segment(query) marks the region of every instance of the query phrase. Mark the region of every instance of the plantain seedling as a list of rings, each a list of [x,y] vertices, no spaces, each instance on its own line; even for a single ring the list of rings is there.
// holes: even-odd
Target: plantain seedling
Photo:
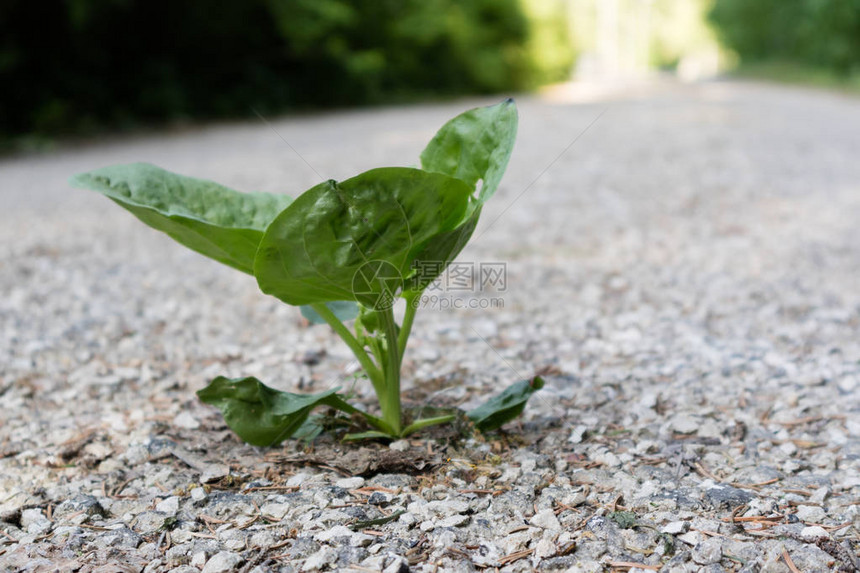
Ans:
[[[261,291],[299,308],[311,323],[327,323],[349,347],[375,390],[380,410],[375,414],[356,409],[337,388],[314,394],[296,394],[272,389],[253,377],[231,379],[219,376],[197,393],[201,400],[220,409],[228,426],[247,442],[259,446],[273,446],[294,435],[314,435],[308,416],[316,407],[327,406],[366,421],[371,430],[353,434],[349,438],[399,438],[436,424],[451,422],[455,415],[434,416],[404,424],[400,393],[401,364],[422,292],[444,271],[466,244],[477,225],[484,204],[496,191],[511,155],[517,128],[517,111],[511,98],[499,104],[470,110],[445,123],[421,154],[421,168],[388,167],[373,169],[343,181],[326,180],[293,199],[279,194],[238,192],[209,181],[177,175],[148,164],[115,165],[72,177],[71,185],[99,191],[149,225],[195,251],[255,277]],[[539,377],[516,383],[480,407],[466,414],[480,431],[493,431],[520,414],[530,396],[544,384]],[[392,308],[399,298],[406,301],[402,322],[397,324]]]

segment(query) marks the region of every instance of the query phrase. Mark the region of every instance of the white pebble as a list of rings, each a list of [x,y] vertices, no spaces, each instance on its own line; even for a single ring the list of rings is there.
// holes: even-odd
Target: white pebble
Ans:
[[[561,525],[553,510],[551,509],[544,509],[533,516],[529,521],[530,524],[545,529],[553,530],[553,531],[561,529]]]

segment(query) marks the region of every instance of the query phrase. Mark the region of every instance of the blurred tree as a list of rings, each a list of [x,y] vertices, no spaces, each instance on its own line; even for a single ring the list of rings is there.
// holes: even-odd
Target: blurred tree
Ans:
[[[860,0],[809,0],[810,20],[803,25],[802,38],[808,42],[808,57],[810,62],[819,65],[827,66],[844,75],[854,72],[860,72]]]
[[[522,88],[527,86],[528,63],[521,53],[528,31],[528,23],[520,10],[518,0],[471,0],[466,2],[447,0],[269,0],[277,25],[290,48],[308,69],[307,82],[329,87],[318,94],[327,103],[365,102],[416,93],[438,93],[487,92]]]
[[[86,131],[103,125],[120,126],[149,121],[247,115],[252,107],[268,113],[296,107],[375,103],[430,95],[517,90],[566,75],[570,62],[557,54],[570,51],[565,36],[557,33],[558,22],[528,18],[518,0],[256,0],[212,2],[208,0],[68,0],[64,2],[35,3],[24,0],[3,0],[0,11],[0,137],[26,133],[54,134],[69,131]],[[535,54],[529,51],[528,42],[539,36],[545,46]],[[547,39],[541,26],[550,26]]]
[[[716,0],[709,16],[724,43],[737,52],[743,62],[771,61],[791,61],[809,65],[825,67],[844,75],[857,71],[860,66],[860,0],[755,0]]]
[[[140,3],[129,0],[75,0],[65,3],[36,4],[22,0],[6,0],[0,16],[0,35],[4,42],[3,54],[13,53],[12,64],[0,70],[0,79],[5,87],[0,99],[0,130],[7,132],[35,131],[45,133],[84,129],[102,123],[121,124],[136,120],[222,115],[236,111],[236,104],[255,105],[282,100],[289,95],[289,61],[277,55],[282,42],[265,7],[255,2],[222,2],[216,9],[206,0],[149,0]]]
[[[576,53],[573,47],[570,3],[563,0],[523,0],[523,10],[530,24],[525,49],[529,62],[529,85],[537,85],[568,80],[571,76]]]

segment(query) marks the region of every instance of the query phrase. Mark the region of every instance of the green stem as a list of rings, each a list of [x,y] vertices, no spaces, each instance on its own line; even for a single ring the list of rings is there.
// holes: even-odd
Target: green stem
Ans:
[[[351,415],[356,414],[361,415],[370,425],[387,434],[391,434],[395,431],[385,421],[369,414],[349,404],[338,395],[335,394],[325,399],[324,403],[334,408],[338,409]]]
[[[401,430],[400,373],[400,358],[397,329],[392,307],[379,312],[382,323],[384,335],[386,339],[386,361],[384,365],[384,380],[385,388],[384,397],[380,395],[380,404],[382,408],[383,419],[393,428],[399,437]]]
[[[402,323],[398,340],[398,350],[401,361],[406,349],[407,342],[410,335],[417,307],[417,303],[421,293],[416,293],[405,296],[406,307],[404,317]]]
[[[349,347],[370,379],[375,388],[378,392],[385,387],[383,375],[379,368],[372,361],[362,346],[349,330],[334,314],[323,302],[310,305],[331,327]]]
[[[387,363],[386,353],[381,342],[372,335],[368,341],[368,344],[377,364],[384,367]],[[385,372],[380,370],[380,377],[379,381],[373,381],[374,390],[381,407],[384,411],[384,402],[387,396]]]

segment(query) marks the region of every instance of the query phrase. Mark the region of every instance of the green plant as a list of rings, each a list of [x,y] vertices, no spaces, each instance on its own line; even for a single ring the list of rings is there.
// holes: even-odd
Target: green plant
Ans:
[[[197,252],[256,277],[260,290],[296,307],[313,323],[328,323],[353,352],[379,398],[379,416],[353,408],[335,389],[307,396],[274,390],[253,377],[233,379],[219,377],[197,393],[202,400],[219,408],[228,424],[243,440],[256,445],[271,446],[295,434],[312,437],[320,428],[307,419],[314,407],[327,406],[364,420],[373,430],[350,434],[350,438],[403,437],[426,427],[454,420],[454,413],[404,423],[400,393],[400,369],[420,296],[464,247],[476,227],[484,203],[495,193],[508,162],[516,136],[517,112],[513,100],[467,111],[444,125],[421,154],[422,169],[391,167],[374,169],[341,182],[325,181],[291,201],[287,196],[262,193],[241,193],[208,181],[176,175],[147,164],[116,165],[73,177],[71,184],[101,192],[144,222]],[[521,413],[529,397],[544,384],[540,377],[516,383],[480,407],[466,414],[480,431],[492,431]],[[400,297],[406,301],[402,323],[397,325],[392,307]],[[344,323],[354,319],[353,331]]]

